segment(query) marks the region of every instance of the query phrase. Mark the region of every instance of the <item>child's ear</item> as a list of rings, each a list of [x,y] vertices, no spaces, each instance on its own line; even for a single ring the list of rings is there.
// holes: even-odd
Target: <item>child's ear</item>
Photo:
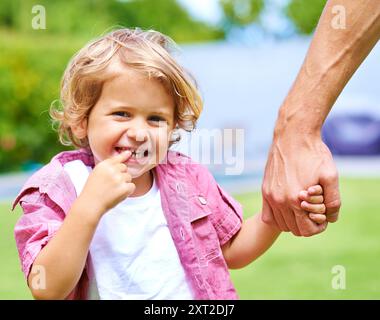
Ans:
[[[88,120],[89,119],[85,118],[77,125],[71,127],[71,130],[74,135],[77,139],[83,139],[87,137],[87,124]]]

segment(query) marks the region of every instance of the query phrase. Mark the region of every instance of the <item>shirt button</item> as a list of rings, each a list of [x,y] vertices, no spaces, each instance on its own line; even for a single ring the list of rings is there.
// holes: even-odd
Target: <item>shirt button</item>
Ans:
[[[207,200],[203,197],[202,196],[198,196],[198,198],[199,202],[203,205],[206,205],[207,204]]]
[[[182,187],[180,183],[176,183],[176,189],[179,194],[182,190]]]

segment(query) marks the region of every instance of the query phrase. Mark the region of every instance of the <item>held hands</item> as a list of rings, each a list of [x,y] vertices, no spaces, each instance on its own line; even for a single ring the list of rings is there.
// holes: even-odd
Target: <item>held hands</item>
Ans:
[[[105,160],[97,164],[88,179],[80,196],[81,200],[88,204],[88,205],[95,214],[99,214],[99,217],[125,199],[135,191],[135,184],[131,182],[132,180],[131,176],[128,172],[127,166],[125,163],[131,156],[131,151],[127,151]]]
[[[323,191],[322,186],[316,185],[311,187],[306,190],[301,191],[299,194],[299,198],[302,202],[301,203],[301,208],[308,212],[308,215],[311,220],[318,224],[324,223],[327,219],[325,214],[326,210],[326,205],[325,207],[324,202]]]
[[[263,201],[262,220],[266,223],[286,232],[290,231],[297,236],[311,236],[323,232],[326,228],[328,222],[337,222],[340,206],[340,197],[337,171],[333,161],[331,153],[318,134],[301,134],[297,131],[285,130],[275,135],[266,166],[262,188]],[[326,208],[326,221],[322,223],[316,223],[310,219],[300,204],[299,191],[319,183],[323,187],[324,195],[324,204]]]

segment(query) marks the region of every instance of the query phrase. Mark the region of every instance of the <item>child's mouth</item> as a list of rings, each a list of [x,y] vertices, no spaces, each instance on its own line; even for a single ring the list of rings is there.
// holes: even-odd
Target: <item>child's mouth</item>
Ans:
[[[135,149],[132,149],[128,147],[116,147],[115,149],[117,153],[120,153],[129,150],[132,152],[131,158],[140,159],[147,157],[148,157],[149,153],[148,149],[143,150],[139,150],[139,151]]]

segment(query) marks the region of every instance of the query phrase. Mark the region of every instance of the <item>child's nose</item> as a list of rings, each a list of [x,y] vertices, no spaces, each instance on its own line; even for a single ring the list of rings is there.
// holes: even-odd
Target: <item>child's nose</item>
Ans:
[[[141,142],[146,142],[148,139],[148,133],[147,129],[143,128],[140,126],[131,126],[127,129],[126,133],[127,137],[136,141]]]

